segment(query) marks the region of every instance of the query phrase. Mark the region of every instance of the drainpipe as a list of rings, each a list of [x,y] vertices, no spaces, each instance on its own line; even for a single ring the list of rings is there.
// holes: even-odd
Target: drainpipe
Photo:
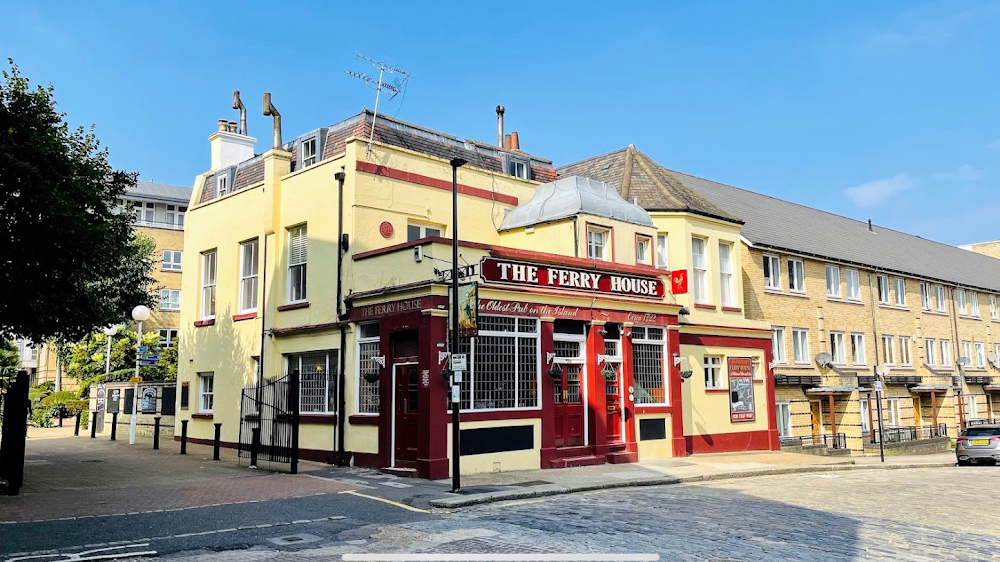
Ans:
[[[346,409],[346,327],[343,323],[346,315],[343,310],[343,285],[342,281],[343,259],[347,247],[346,238],[343,232],[343,205],[344,201],[343,190],[346,175],[343,167],[335,175],[338,185],[338,234],[337,238],[338,252],[336,294],[337,312],[340,329],[339,375],[338,386],[337,447],[337,465],[342,466],[346,465],[345,433],[347,420]]]
[[[873,271],[869,271],[869,284],[870,304],[875,354],[875,369],[879,364],[879,349],[880,341],[877,328],[876,314],[875,291],[873,284]],[[873,392],[875,395],[876,403],[879,438],[880,462],[885,462],[884,453],[884,442],[883,421],[881,403],[881,392]],[[879,376],[876,371],[875,376],[875,380],[879,380]],[[871,401],[869,398],[869,413],[871,408]],[[875,428],[870,428],[870,432],[873,432]]]
[[[574,256],[579,258],[579,243],[578,220],[578,216],[574,216],[573,219],[574,243]]]
[[[258,399],[258,406],[262,400],[263,384],[265,377],[264,348],[265,350],[266,328],[265,317],[267,308],[266,299],[268,294],[266,281],[268,268],[267,263],[267,245],[268,235],[265,231],[262,238],[262,256],[263,260],[262,265],[261,302],[258,308],[260,312],[261,335],[258,362],[258,371],[255,382],[258,389],[257,401]]]

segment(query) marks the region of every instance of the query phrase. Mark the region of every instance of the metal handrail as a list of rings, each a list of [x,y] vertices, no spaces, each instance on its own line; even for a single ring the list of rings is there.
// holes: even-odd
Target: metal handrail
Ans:
[[[779,437],[779,445],[784,446],[824,447],[835,449],[846,449],[846,434],[842,433],[838,433],[834,435],[827,434]]]

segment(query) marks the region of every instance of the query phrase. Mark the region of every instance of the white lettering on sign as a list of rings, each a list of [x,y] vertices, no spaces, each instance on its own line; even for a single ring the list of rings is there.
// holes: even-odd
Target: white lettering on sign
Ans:
[[[421,310],[422,306],[422,299],[416,298],[401,301],[377,304],[361,307],[360,312],[360,316],[367,318],[389,315],[401,312]]]
[[[665,294],[665,285],[661,278],[653,276],[632,275],[576,269],[492,258],[482,258],[480,270],[480,274],[484,281],[511,284],[519,284],[563,288],[649,298],[662,298]]]

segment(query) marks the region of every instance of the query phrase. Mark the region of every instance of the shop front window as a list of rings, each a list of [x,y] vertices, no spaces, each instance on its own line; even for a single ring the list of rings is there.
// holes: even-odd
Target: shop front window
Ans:
[[[667,397],[665,379],[664,357],[665,345],[665,332],[663,328],[657,327],[633,327],[632,331],[633,363],[633,375],[635,386],[635,404],[667,404]]]
[[[520,318],[493,316],[480,316],[478,320],[479,332],[476,338],[461,338],[459,352],[467,354],[470,371],[461,382],[461,410],[531,409],[539,407],[539,377],[541,359],[539,349],[539,320],[532,318]]]

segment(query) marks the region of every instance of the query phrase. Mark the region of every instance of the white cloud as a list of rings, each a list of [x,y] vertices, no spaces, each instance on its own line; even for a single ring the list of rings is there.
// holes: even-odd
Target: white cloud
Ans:
[[[868,208],[880,206],[896,195],[914,186],[916,182],[906,174],[899,174],[890,178],[876,180],[846,189],[844,192],[856,206],[863,208]]]
[[[977,169],[969,164],[962,164],[956,173],[939,173],[934,175],[934,178],[938,180],[951,181],[969,181],[981,179],[984,175],[982,170]]]

